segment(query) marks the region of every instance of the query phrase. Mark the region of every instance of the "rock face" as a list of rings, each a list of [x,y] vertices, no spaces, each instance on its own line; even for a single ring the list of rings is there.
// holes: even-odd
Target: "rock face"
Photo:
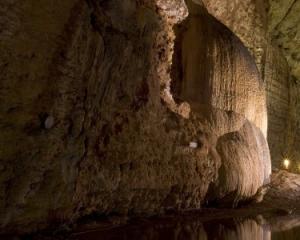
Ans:
[[[294,1],[290,0],[286,1],[279,0],[279,1],[270,0],[270,8],[269,15],[270,23],[269,30],[277,44],[284,50],[284,53],[291,67],[291,73],[294,77],[299,78],[300,74],[299,60],[300,60],[299,50],[300,44],[299,36],[300,30],[299,23],[300,19],[299,14],[300,8],[300,4],[298,1]]]
[[[300,58],[300,29],[299,25],[300,21],[299,13],[300,9],[300,5],[299,1],[281,1],[283,0],[276,1],[270,0],[269,19],[269,32],[274,42],[278,45],[286,59],[288,64],[288,83],[290,88],[289,95],[290,100],[288,124],[289,127],[287,133],[285,149],[284,154],[297,164],[300,156],[299,148],[300,140],[299,135],[300,131],[299,124],[300,119],[299,118],[300,109],[299,102],[299,94],[300,66],[299,62]]]
[[[169,209],[183,209],[200,208],[205,200],[223,200],[231,204],[253,196],[261,185],[268,180],[270,172],[270,160],[266,134],[267,123],[265,90],[254,60],[238,38],[227,28],[207,13],[204,7],[187,0],[189,11],[184,1],[126,0],[97,1],[91,0],[40,1],[28,0],[23,1],[1,0],[0,5],[0,21],[4,26],[0,33],[0,198],[0,222],[2,231],[32,231],[56,224],[72,221],[95,212],[106,215],[113,214],[135,215],[160,213]],[[176,23],[178,30],[176,40],[172,28]],[[174,55],[172,50],[175,41]]]
[[[222,199],[229,194],[232,202],[232,196],[237,199],[252,196],[263,183],[267,180],[271,170],[268,146],[265,139],[267,130],[267,116],[265,92],[264,86],[254,61],[250,54],[238,38],[231,33],[227,28],[208,14],[204,8],[188,2],[190,16],[177,28],[177,42],[175,46],[175,53],[173,69],[175,98],[189,102],[192,110],[201,114],[205,111],[212,111],[213,120],[209,121],[211,128],[218,135],[217,150],[221,157],[218,182],[212,184],[212,194],[216,197]],[[225,115],[228,120],[224,122],[224,116],[220,115]],[[246,175],[247,171],[254,175]]]
[[[267,94],[268,116],[268,141],[271,153],[272,160],[272,164],[277,167],[281,166],[283,158],[289,155],[293,148],[291,132],[294,124],[292,118],[292,89],[290,83],[290,72],[288,64],[280,49],[278,47],[270,45],[266,51],[266,58],[264,75],[265,77]]]
[[[266,99],[264,84],[261,79],[255,63],[249,53],[240,40],[223,25],[206,13],[204,8],[197,7],[197,4],[190,4],[190,17],[180,26],[177,43],[180,52],[175,59],[179,58],[179,64],[175,64],[173,68],[175,72],[180,71],[176,74],[177,78],[177,94],[181,98],[187,101],[192,105],[208,105],[214,108],[230,111],[243,116],[253,122],[266,136],[267,132],[267,122]]]
[[[299,72],[299,38],[299,13],[300,5],[298,1],[286,0],[271,0],[267,1],[261,0],[230,1],[224,0],[219,1],[203,0],[203,4],[211,14],[233,31],[242,41],[249,50],[255,59],[259,70],[267,88],[268,126],[268,140],[271,152],[272,160],[273,165],[279,167],[284,157],[289,157],[292,161],[296,161],[299,157],[298,144],[299,146],[299,103],[298,105],[299,88],[296,83],[300,77]]]
[[[203,4],[208,10],[210,14],[214,16],[234,32],[242,41],[252,54],[256,61],[259,70],[263,72],[266,55],[265,49],[269,45],[268,38],[267,30],[268,18],[267,11],[268,5],[268,1],[262,0],[236,0],[232,1],[228,0],[202,0]]]

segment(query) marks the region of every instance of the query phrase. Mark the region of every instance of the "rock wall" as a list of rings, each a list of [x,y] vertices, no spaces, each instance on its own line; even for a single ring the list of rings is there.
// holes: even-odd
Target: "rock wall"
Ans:
[[[291,102],[292,94],[290,84],[290,73],[288,64],[280,49],[278,47],[270,45],[266,52],[267,56],[265,66],[265,73],[267,95],[268,113],[269,120],[268,123],[268,141],[272,158],[272,164],[276,167],[280,167],[282,163],[283,158],[287,156],[292,149],[290,132],[292,131],[291,110]]]
[[[268,178],[270,171],[269,149],[265,139],[267,130],[267,114],[265,89],[254,60],[242,42],[227,28],[207,13],[206,9],[188,1],[190,15],[183,23],[178,26],[173,67],[173,85],[174,97],[180,101],[187,101],[190,105],[192,110],[203,114],[203,109],[211,111],[217,111],[212,121],[214,130],[218,136],[217,150],[221,157],[221,163],[219,171],[219,180],[211,185],[213,194],[222,199],[229,194],[238,200],[246,196],[251,196]],[[224,114],[231,124],[225,124]],[[246,172],[253,172],[248,180]],[[263,150],[256,149],[261,144]],[[214,199],[214,196],[208,197]]]
[[[297,96],[298,92],[295,82],[297,78],[293,72],[297,71],[297,62],[296,58],[297,52],[297,29],[298,4],[294,1],[265,1],[261,0],[233,1],[217,1],[203,0],[203,5],[207,8],[209,12],[233,31],[241,40],[249,50],[255,59],[262,78],[267,86],[268,129],[268,142],[269,142],[273,165],[277,167],[281,166],[283,157],[288,157],[295,161],[299,156],[297,148],[298,142],[297,138],[298,134],[297,126],[298,118]]]
[[[300,21],[299,13],[300,9],[300,1],[281,1],[283,0],[276,1],[270,0],[269,19],[269,28],[268,30],[274,42],[281,50],[287,61],[289,74],[290,100],[289,127],[287,132],[288,136],[288,139],[286,147],[285,156],[291,159],[292,164],[298,172],[298,160],[300,156],[299,148],[300,140],[299,136],[300,130],[299,117],[300,115],[299,96],[300,63],[299,65],[300,54],[299,50],[300,44],[300,29],[299,25]]]
[[[190,4],[189,17],[180,27],[176,46],[179,50],[178,56],[174,58],[180,58],[180,62],[173,66],[174,71],[180,71],[176,74],[178,79],[175,87],[177,90],[179,97],[187,101],[193,105],[208,105],[215,108],[233,112],[242,115],[254,123],[263,132],[266,137],[267,133],[267,119],[266,100],[264,84],[260,76],[253,58],[240,40],[222,24],[217,21],[206,12],[205,8],[201,8],[194,4]]]
[[[265,56],[266,58],[265,49],[269,45],[268,38],[267,30],[268,24],[268,14],[267,16],[268,1],[260,0],[232,0],[234,1],[226,0],[214,0],[216,1],[208,0],[202,0],[204,6],[208,9],[209,13],[216,17],[220,21],[233,31],[242,41],[249,50],[254,57],[256,61],[259,70],[263,72],[264,66]]]
[[[204,8],[188,2],[192,17],[182,49],[188,75],[172,81],[187,83],[183,93],[173,97],[170,91],[172,62],[179,62],[178,69],[182,67],[178,48],[172,56],[175,37],[172,27],[187,17],[188,9],[183,1],[137,0],[116,0],[104,1],[89,0],[43,1],[27,0],[22,1],[4,0],[0,2],[0,21],[4,27],[0,32],[0,217],[1,231],[13,231],[28,232],[63,223],[75,221],[79,218],[91,214],[152,215],[172,209],[178,210],[200,208],[205,201],[209,189],[209,200],[220,200],[227,199],[229,204],[251,197],[263,183],[268,181],[270,170],[269,152],[265,137],[266,125],[266,108],[264,86],[256,69],[254,60],[240,41],[223,25],[211,17]],[[202,27],[210,29],[211,51],[201,48],[201,44],[207,42],[203,36]],[[194,72],[200,62],[204,73],[210,71],[215,72],[202,79],[203,72]],[[196,57],[188,46],[191,39],[195,46]],[[208,94],[208,98],[193,93],[195,86],[200,93]],[[228,37],[224,40],[220,37],[224,32]],[[201,25],[201,17],[208,25]],[[182,98],[183,102],[177,102],[176,97]],[[237,62],[242,62],[241,70]],[[219,90],[216,86],[226,86]],[[222,46],[229,50],[223,51]]]

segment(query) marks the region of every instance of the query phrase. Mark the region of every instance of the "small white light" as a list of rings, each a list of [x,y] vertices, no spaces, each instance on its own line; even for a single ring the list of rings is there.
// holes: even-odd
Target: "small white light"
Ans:
[[[190,142],[189,145],[190,148],[197,148],[198,147],[198,143],[196,142]]]
[[[290,160],[286,158],[286,159],[283,160],[283,166],[286,168],[284,169],[288,169],[290,165]]]

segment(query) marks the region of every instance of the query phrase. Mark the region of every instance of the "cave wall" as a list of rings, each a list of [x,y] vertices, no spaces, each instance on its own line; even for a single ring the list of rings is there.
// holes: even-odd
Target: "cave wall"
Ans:
[[[208,9],[209,13],[215,17],[229,28],[239,37],[254,57],[257,64],[259,70],[263,72],[265,58],[266,56],[265,49],[269,43],[268,40],[267,28],[268,20],[267,8],[269,8],[268,1],[262,0],[232,0],[234,1],[226,0],[218,0],[214,1],[210,0],[194,0],[200,2]]]
[[[253,195],[257,188],[266,182],[270,173],[270,166],[269,149],[265,139],[267,134],[267,113],[265,87],[255,63],[254,59],[240,40],[226,27],[209,14],[205,8],[188,1],[189,17],[180,24],[176,29],[177,36],[175,46],[174,61],[172,68],[174,97],[180,101],[187,101],[190,105],[192,110],[203,114],[207,109],[215,115],[214,119],[210,120],[218,134],[217,151],[222,159],[219,171],[219,179],[211,185],[212,199],[216,197],[224,200],[228,194],[236,195],[237,199],[242,196]],[[230,129],[224,122],[225,115],[230,122]],[[253,174],[247,179],[247,170]],[[238,188],[239,183],[245,183]]]
[[[204,7],[188,1],[192,27],[188,31],[182,48],[186,61],[184,66],[176,48],[173,56],[173,45],[181,39],[173,33],[173,26],[187,18],[188,12],[185,1],[139,0],[117,0],[103,1],[89,0],[43,1],[27,0],[22,1],[4,0],[0,2],[0,21],[4,27],[0,32],[0,190],[0,219],[1,231],[29,232],[54,225],[71,222],[89,214],[150,215],[162,213],[167,210],[197,209],[209,199],[227,200],[229,205],[251,197],[263,183],[268,181],[270,170],[270,160],[266,134],[266,103],[265,88],[255,64],[255,60],[231,31],[207,13]],[[178,79],[170,75],[172,62],[176,62],[191,75]],[[187,84],[183,94],[173,94],[170,90],[171,81]],[[208,43],[203,36],[203,28],[210,31],[207,37],[213,44],[208,46],[212,53],[201,48],[201,43]],[[202,88],[207,89],[208,98],[202,96]],[[201,65],[204,72],[194,72]],[[188,46],[190,41],[195,44],[195,49]],[[207,71],[215,73],[201,77]],[[227,87],[223,89],[216,89],[222,84]],[[240,70],[237,62],[244,62]],[[198,92],[192,94],[194,86]],[[228,37],[223,41],[223,33]],[[199,60],[201,54],[206,57]]]
[[[288,130],[288,139],[285,156],[291,159],[292,164],[296,171],[299,171],[298,168],[300,154],[299,149],[300,140],[299,136],[300,130],[299,118],[300,114],[299,96],[300,63],[299,65],[300,55],[300,29],[299,25],[300,21],[300,1],[283,1],[282,0],[276,1],[270,0],[269,19],[269,26],[268,31],[271,36],[273,41],[281,50],[288,63],[289,78],[290,94],[290,106]]]
[[[49,1],[33,1],[27,0],[20,4],[15,1],[1,1],[1,22],[5,22],[5,28],[1,33],[1,197],[0,203],[2,228],[24,231],[30,231],[41,228],[51,223],[65,222],[97,211],[103,214],[114,212],[123,214],[127,212],[158,213],[166,205],[174,208],[199,207],[206,187],[217,172],[206,167],[213,162],[204,154],[203,161],[196,161],[197,151],[184,151],[179,148],[192,138],[194,130],[181,137],[172,130],[172,124],[184,124],[184,120],[167,112],[160,99],[160,85],[156,70],[159,64],[163,66],[167,58],[165,51],[168,33],[157,36],[163,29],[164,22],[158,13],[153,1],[57,1],[56,5]],[[175,145],[180,149],[176,152]],[[202,171],[202,167],[208,170]]]
[[[178,58],[182,58],[180,64],[174,65],[172,70],[181,72],[177,74],[177,87],[179,92],[178,97],[187,101],[192,105],[208,105],[214,108],[233,112],[241,115],[248,119],[252,122],[267,136],[267,117],[265,87],[253,58],[247,49],[239,39],[227,28],[208,14],[205,8],[201,8],[194,4],[190,4],[189,16],[187,20],[183,22],[178,30],[177,47],[181,49]],[[175,78],[172,82],[176,82]]]
[[[286,32],[279,34],[277,29],[281,27],[280,19],[284,17],[286,13],[292,19],[291,24],[297,24],[297,8],[295,2],[291,1],[266,1],[262,0],[232,1],[217,1],[203,0],[202,2],[209,12],[234,32],[241,40],[249,50],[254,58],[262,78],[266,85],[267,93],[268,123],[268,140],[270,148],[272,160],[274,167],[281,167],[282,159],[286,157],[296,160],[298,155],[297,150],[297,123],[297,88],[291,70],[296,63],[290,63],[291,55],[295,56],[296,47],[289,46],[290,55],[286,54],[288,47],[283,47],[283,45],[291,45],[291,41],[296,42],[294,37],[297,27],[293,26],[288,30],[287,26],[290,20],[286,19]],[[281,35],[281,43],[277,39]]]
[[[264,73],[266,81],[268,112],[268,141],[271,152],[273,167],[281,167],[283,158],[287,157],[294,147],[290,144],[292,139],[290,134],[292,131],[291,101],[292,97],[292,91],[290,83],[290,70],[287,62],[280,49],[275,45],[271,45],[267,48],[266,53],[265,71]]]

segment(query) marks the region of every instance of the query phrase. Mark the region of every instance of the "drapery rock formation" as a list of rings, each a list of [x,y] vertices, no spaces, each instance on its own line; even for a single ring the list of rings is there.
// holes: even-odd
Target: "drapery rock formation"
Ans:
[[[270,157],[266,140],[267,120],[265,87],[253,58],[240,40],[226,27],[210,15],[202,4],[187,1],[189,10],[183,0],[172,1],[152,0],[114,0],[106,1],[86,0],[44,1],[27,0],[23,1],[1,0],[0,5],[0,21],[4,27],[0,30],[0,190],[0,222],[2,231],[34,231],[48,226],[72,221],[95,212],[99,214],[150,215],[172,209],[176,210],[198,208],[207,201],[227,202],[231,205],[253,196],[262,185],[268,181],[270,170]],[[171,30],[175,24],[176,34]]]
[[[252,196],[268,177],[271,171],[268,146],[264,137],[267,133],[267,116],[265,90],[254,60],[238,38],[231,33],[226,27],[207,14],[206,10],[188,1],[190,15],[179,27],[173,67],[176,97],[190,103],[192,111],[199,113],[206,111],[218,111],[218,115],[213,112],[214,120],[209,121],[219,138],[218,143],[218,151],[221,156],[220,181],[217,192],[218,198],[222,198],[231,193],[235,193],[239,196]],[[230,124],[225,124],[221,114],[226,115],[229,119]],[[261,144],[262,150],[258,151],[257,146]],[[247,171],[252,173],[247,180]]]
[[[214,108],[233,112],[244,116],[256,125],[266,136],[267,132],[267,122],[266,99],[264,85],[260,77],[255,63],[249,53],[240,40],[229,31],[226,27],[215,20],[202,9],[195,4],[190,4],[189,17],[182,25],[177,42],[180,49],[179,57],[175,57],[175,61],[179,58],[180,63],[172,67],[176,71],[180,71],[177,75],[178,80],[179,96],[187,101],[192,105],[208,105]]]
[[[267,93],[268,119],[268,140],[271,152],[272,160],[273,165],[277,167],[281,165],[283,158],[289,158],[294,166],[297,168],[297,161],[299,158],[299,152],[298,148],[299,142],[298,135],[299,137],[299,99],[299,88],[297,83],[299,78],[299,59],[297,58],[299,46],[299,2],[290,0],[248,0],[242,1],[238,0],[234,1],[220,0],[213,1],[209,0],[202,0],[203,4],[211,14],[233,31],[242,41],[249,50],[255,59],[262,78],[266,85]]]

